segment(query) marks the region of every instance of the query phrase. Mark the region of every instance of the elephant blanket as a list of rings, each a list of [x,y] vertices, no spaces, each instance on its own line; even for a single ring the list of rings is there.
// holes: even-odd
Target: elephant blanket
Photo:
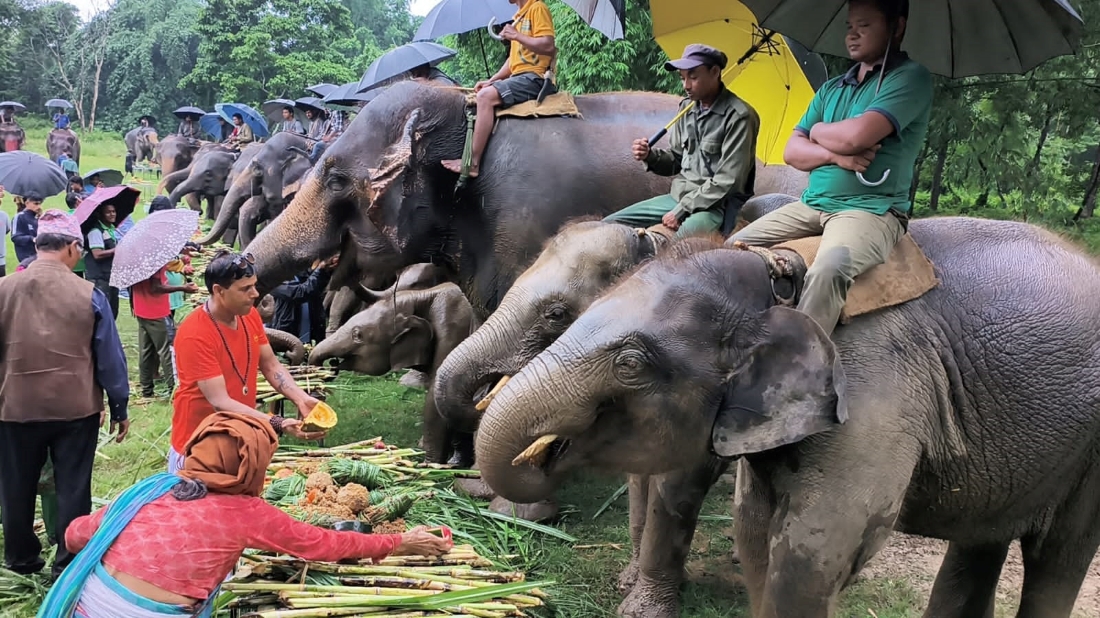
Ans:
[[[564,91],[559,91],[546,97],[541,105],[536,99],[505,108],[497,108],[495,114],[496,118],[507,117],[527,118],[548,117],[566,117],[583,118],[576,104],[573,95]],[[466,97],[468,106],[475,107],[476,102],[472,94]]]
[[[855,279],[849,291],[840,318],[840,323],[848,323],[851,318],[883,308],[901,304],[918,298],[940,284],[932,264],[907,232],[895,246],[886,262],[872,268]],[[821,239],[820,235],[781,243],[771,247],[772,250],[785,249],[796,253],[803,258],[808,268],[816,257]]]

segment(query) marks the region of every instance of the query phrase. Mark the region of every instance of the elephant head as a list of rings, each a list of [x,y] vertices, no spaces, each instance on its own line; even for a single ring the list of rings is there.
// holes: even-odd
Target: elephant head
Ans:
[[[177,171],[187,168],[190,164],[197,150],[187,139],[177,135],[170,135],[157,144],[157,156],[161,166],[162,175],[167,176]]]
[[[230,171],[236,160],[236,153],[220,148],[198,156],[189,168],[187,177],[171,191],[169,198],[174,205],[185,195],[194,193],[209,197],[223,195],[226,191],[226,181]]]
[[[370,375],[383,375],[391,371],[408,368],[417,368],[427,372],[432,372],[444,356],[469,334],[473,310],[457,286],[447,283],[424,290],[408,290],[391,293],[377,293],[377,300],[316,346],[309,357],[310,364],[319,365],[330,359],[341,359],[340,368]]]
[[[503,298],[500,305],[474,334],[463,342],[444,362],[439,371],[435,387],[436,407],[449,423],[467,432],[475,431],[481,415],[474,406],[487,389],[503,378],[516,374],[533,358],[551,344],[609,287],[626,272],[654,255],[663,241],[660,237],[619,224],[590,221],[568,225],[550,240],[535,262],[516,281]]]
[[[342,250],[342,262],[354,261],[360,255],[364,271],[397,273],[402,267],[424,261],[452,236],[444,221],[438,221],[437,201],[452,199],[454,176],[439,165],[442,159],[460,157],[464,141],[464,95],[423,84],[401,82],[389,87],[362,110],[345,132],[327,149],[286,210],[257,236],[252,249],[257,261],[260,289],[269,289],[308,266],[313,260]]]
[[[686,241],[646,264],[594,303],[563,335],[515,376],[492,401],[480,425],[475,450],[484,480],[503,497],[519,502],[532,502],[550,496],[569,470],[586,465],[604,470],[646,475],[690,468],[713,453],[729,458],[772,450],[834,427],[846,420],[845,378],[832,342],[811,318],[795,310],[776,305],[772,279],[763,259],[751,252]]]

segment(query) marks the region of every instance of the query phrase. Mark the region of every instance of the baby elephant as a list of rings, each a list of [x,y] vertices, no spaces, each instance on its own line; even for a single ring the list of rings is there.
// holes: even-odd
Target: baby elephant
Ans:
[[[415,368],[428,374],[429,384],[433,384],[436,370],[450,352],[469,336],[475,326],[471,305],[456,285],[447,283],[421,290],[401,290],[375,302],[351,319],[314,348],[309,358],[310,364],[319,365],[331,359],[339,359],[341,369],[377,376],[405,368]],[[452,433],[436,410],[433,387],[429,386],[423,413],[423,445],[430,462],[446,462],[453,439]]]

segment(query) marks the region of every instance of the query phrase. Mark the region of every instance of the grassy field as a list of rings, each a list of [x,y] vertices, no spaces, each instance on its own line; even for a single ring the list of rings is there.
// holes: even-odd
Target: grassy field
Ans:
[[[623,496],[596,520],[593,515],[621,484],[623,479],[584,475],[569,483],[559,495],[564,509],[560,527],[579,539],[578,545],[592,547],[583,550],[553,541],[537,541],[528,548],[538,577],[557,580],[555,606],[551,615],[573,618],[596,618],[612,615],[621,598],[615,589],[616,577],[629,558],[630,544],[627,523],[627,499]],[[747,599],[730,556],[732,533],[728,516],[732,487],[724,482],[713,489],[705,507],[703,521],[694,541],[682,616],[693,618],[730,618],[748,615]],[[414,445],[419,437],[419,413],[424,394],[399,386],[396,375],[380,378],[340,376],[330,400],[342,420],[326,442],[340,444],[380,435],[393,444]],[[93,495],[107,501],[134,482],[165,467],[171,408],[166,400],[131,405],[132,428],[129,438],[122,444],[104,444],[94,470]],[[919,616],[925,601],[911,582],[888,579],[866,579],[853,586],[843,597],[841,617],[913,618]],[[121,139],[98,137],[84,142],[82,169],[122,166],[125,149]],[[136,325],[124,300],[118,324],[131,366],[132,380],[136,380]],[[29,149],[44,153],[45,130],[32,130],[28,142]],[[0,607],[0,617],[18,617],[30,614]],[[64,207],[63,199],[57,196],[47,201],[47,207]],[[151,199],[152,186],[143,188],[143,203]],[[2,206],[13,215],[13,206],[9,197]],[[9,243],[9,270],[14,270],[13,254]],[[1005,607],[997,615],[1008,615]]]

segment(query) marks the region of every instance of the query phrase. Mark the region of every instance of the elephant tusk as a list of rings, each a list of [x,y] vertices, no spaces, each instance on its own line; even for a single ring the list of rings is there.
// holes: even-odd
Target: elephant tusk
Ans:
[[[517,466],[528,463],[538,467],[542,466],[545,461],[545,457],[546,451],[554,441],[558,440],[558,436],[553,434],[549,434],[541,437],[536,440],[512,461],[512,466]]]
[[[495,15],[490,21],[487,27],[488,32],[490,37],[498,41],[503,41],[502,36],[493,31],[493,27],[497,21]]]
[[[881,185],[887,180],[890,175],[891,170],[887,169],[880,180],[874,182],[866,180],[861,172],[856,172],[856,175],[859,181],[864,185],[870,187],[876,187]]]
[[[488,394],[476,404],[475,409],[480,412],[483,412],[487,409],[494,398],[501,391],[511,378],[510,376],[503,376]]]

